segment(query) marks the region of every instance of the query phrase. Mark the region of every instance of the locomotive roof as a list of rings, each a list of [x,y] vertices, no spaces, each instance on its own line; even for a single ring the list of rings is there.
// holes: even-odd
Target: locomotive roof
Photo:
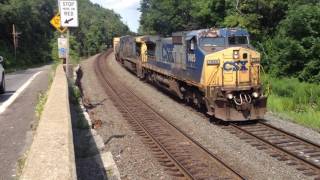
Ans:
[[[240,28],[212,28],[208,29],[202,29],[198,30],[188,31],[174,33],[171,35],[176,36],[180,36],[185,35],[186,39],[189,40],[194,37],[196,36],[200,37],[204,36],[211,37],[220,37],[239,36],[249,36],[249,34],[247,30]]]

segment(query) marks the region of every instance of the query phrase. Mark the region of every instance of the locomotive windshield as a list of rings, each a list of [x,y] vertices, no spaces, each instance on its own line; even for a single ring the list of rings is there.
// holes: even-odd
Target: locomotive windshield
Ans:
[[[200,39],[200,46],[203,47],[214,47],[219,46],[221,47],[226,45],[225,38],[223,37],[205,37]],[[232,46],[235,45],[248,45],[248,37],[246,36],[232,36],[228,37],[228,44]]]
[[[201,49],[205,51],[206,53],[210,53],[222,50],[228,47],[229,46],[244,46],[249,47],[249,41],[248,36],[238,36],[220,37],[213,37],[203,36],[205,37],[200,37],[199,41],[199,45]]]
[[[248,43],[248,37],[246,36],[230,36],[229,38],[228,36],[229,45],[247,45]]]
[[[225,38],[207,37],[203,38],[201,38],[200,42],[200,46],[203,47],[210,47],[214,46],[212,47],[219,46],[225,46]]]

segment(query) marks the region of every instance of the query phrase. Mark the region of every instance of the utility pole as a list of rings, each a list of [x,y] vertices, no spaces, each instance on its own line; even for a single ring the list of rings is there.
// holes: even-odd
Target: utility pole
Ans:
[[[12,30],[13,40],[14,48],[14,52],[15,62],[16,60],[16,56],[17,52],[18,42],[19,36],[22,34],[18,32],[16,32],[15,24],[13,24]]]

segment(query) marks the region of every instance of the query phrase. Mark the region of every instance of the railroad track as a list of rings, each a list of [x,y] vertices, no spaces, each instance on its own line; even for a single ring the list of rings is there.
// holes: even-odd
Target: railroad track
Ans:
[[[260,150],[266,151],[269,155],[275,158],[280,161],[285,161],[288,166],[293,166],[307,176],[313,177],[317,180],[320,180],[320,147],[319,145],[278,128],[266,123],[260,121],[253,124],[231,124],[228,126],[223,127],[223,128],[236,135],[241,139],[245,140],[248,143]]]
[[[159,114],[131,91],[118,81],[107,68],[106,60],[111,51],[100,55],[95,62],[95,72],[106,92],[117,108],[133,128],[135,132],[143,138],[143,142],[152,150],[154,156],[169,174],[179,179],[246,179],[222,161],[218,156],[213,154],[190,137],[177,127],[172,124]]]

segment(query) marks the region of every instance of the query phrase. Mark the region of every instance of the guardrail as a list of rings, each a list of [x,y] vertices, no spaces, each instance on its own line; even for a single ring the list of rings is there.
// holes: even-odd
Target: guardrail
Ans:
[[[25,166],[20,179],[25,180],[61,179],[66,180],[73,180],[77,179],[76,174],[72,129],[69,105],[68,83],[62,65],[57,67],[57,68],[54,80],[51,89],[50,88],[48,99],[41,117],[33,142],[29,151]]]

